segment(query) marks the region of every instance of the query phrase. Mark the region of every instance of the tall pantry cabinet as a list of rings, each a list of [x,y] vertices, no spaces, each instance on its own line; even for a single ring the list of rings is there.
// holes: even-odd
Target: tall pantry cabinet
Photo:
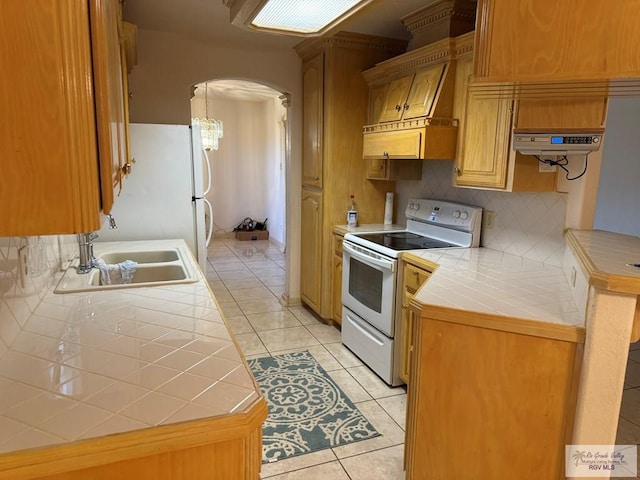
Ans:
[[[361,72],[381,61],[404,52],[406,42],[358,34],[341,32],[331,37],[306,40],[294,47],[303,62],[303,128],[301,254],[301,297],[304,303],[325,319],[332,319],[333,225],[346,224],[346,212],[349,195],[354,194],[358,210],[360,223],[382,223],[384,210],[385,194],[391,187],[384,182],[371,182],[366,179],[366,166],[362,156],[362,127],[367,123],[368,87]]]

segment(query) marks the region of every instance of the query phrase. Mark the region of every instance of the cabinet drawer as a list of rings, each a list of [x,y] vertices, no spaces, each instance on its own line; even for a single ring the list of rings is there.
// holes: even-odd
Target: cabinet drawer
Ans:
[[[407,264],[404,270],[404,276],[405,294],[407,293],[413,295],[420,287],[424,282],[426,282],[431,274],[429,271]]]
[[[386,158],[391,159],[417,159],[422,158],[422,130],[410,130],[406,131],[398,131],[373,133],[364,135],[363,142],[363,155],[364,159]]]

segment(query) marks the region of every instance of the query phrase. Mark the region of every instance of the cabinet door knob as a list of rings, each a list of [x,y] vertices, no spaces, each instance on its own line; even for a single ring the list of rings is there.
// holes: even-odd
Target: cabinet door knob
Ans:
[[[386,159],[390,158],[389,157],[389,153],[386,151],[383,152],[383,157]]]
[[[402,107],[398,104],[395,106],[395,108],[398,112],[400,111]]]
[[[462,170],[460,168],[456,167],[453,168],[454,173],[456,173],[459,177],[462,173]]]
[[[409,104],[407,103],[405,103],[403,107],[404,107],[404,110],[407,110],[409,108]]]

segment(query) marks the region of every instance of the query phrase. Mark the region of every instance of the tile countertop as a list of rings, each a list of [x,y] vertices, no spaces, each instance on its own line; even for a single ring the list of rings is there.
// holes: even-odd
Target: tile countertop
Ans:
[[[416,294],[416,300],[424,304],[452,308],[462,310],[545,322],[564,325],[584,326],[584,318],[580,315],[563,269],[518,256],[486,248],[414,250],[402,256],[410,261],[411,256],[438,264],[437,270]]]
[[[405,230],[407,226],[396,224],[389,225],[379,224],[363,224],[356,227],[350,227],[346,225],[334,225],[333,229],[333,233],[341,235],[345,235],[347,233],[370,232],[390,231],[399,230]]]
[[[109,249],[126,250],[177,248],[182,250],[188,266],[198,277],[195,283],[66,294],[47,293],[0,361],[0,453],[73,441],[179,422],[242,412],[261,396],[224,322],[216,302],[186,245],[182,240],[95,243],[96,256]]]
[[[579,230],[569,229],[564,233],[568,244],[580,261],[591,284],[603,289],[623,293],[640,294],[640,237],[598,230]]]

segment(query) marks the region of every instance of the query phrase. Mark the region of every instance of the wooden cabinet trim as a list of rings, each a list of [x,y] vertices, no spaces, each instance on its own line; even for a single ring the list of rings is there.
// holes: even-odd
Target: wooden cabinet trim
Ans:
[[[490,314],[440,306],[424,304],[412,297],[410,304],[411,308],[421,311],[421,318],[428,318],[490,329],[564,341],[579,343],[585,343],[585,327],[577,326],[563,325],[505,316],[498,316]]]
[[[150,428],[79,441],[67,444],[22,451],[3,455],[0,459],[0,479],[24,480],[44,477],[121,462],[147,456],[153,459],[156,455],[249,436],[252,430],[259,429],[267,415],[266,401],[261,397],[243,413]]]

